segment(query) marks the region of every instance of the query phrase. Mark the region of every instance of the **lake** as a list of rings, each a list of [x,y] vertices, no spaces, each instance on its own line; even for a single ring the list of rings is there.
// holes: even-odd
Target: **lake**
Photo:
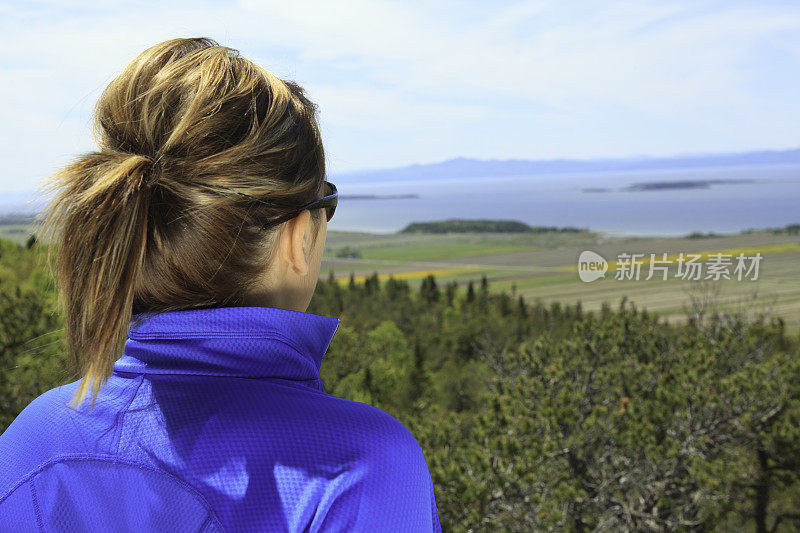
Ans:
[[[620,235],[684,235],[694,231],[724,233],[733,233],[749,228],[783,227],[800,221],[800,166],[760,166],[750,167],[653,170],[644,171],[570,174],[425,180],[370,181],[366,178],[331,177],[343,197],[328,228],[333,231],[395,232],[411,222],[463,218],[510,219],[534,225],[579,227]],[[350,195],[396,195],[417,194],[417,198],[389,199],[346,198]],[[681,182],[712,182],[706,187],[682,188]],[[643,184],[642,190],[623,190],[635,184]],[[608,192],[589,192],[585,189],[606,189]]]

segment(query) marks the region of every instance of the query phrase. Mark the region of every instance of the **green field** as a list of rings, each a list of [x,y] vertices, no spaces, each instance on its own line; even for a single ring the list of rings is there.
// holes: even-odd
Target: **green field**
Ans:
[[[31,230],[29,226],[21,224],[0,224],[0,238],[5,238],[20,243],[25,242],[31,233]]]
[[[561,234],[375,234],[329,231],[322,266],[323,275],[333,272],[333,276],[345,283],[352,272],[358,282],[375,271],[384,280],[390,275],[408,280],[414,287],[430,273],[442,284],[455,280],[462,288],[471,281],[477,283],[486,275],[491,290],[513,291],[529,300],[558,301],[570,304],[580,300],[585,310],[599,310],[604,302],[615,307],[624,296],[639,307],[663,316],[667,320],[683,320],[687,311],[703,304],[708,310],[737,311],[752,315],[763,313],[784,318],[790,331],[800,331],[800,236],[765,232],[754,232],[697,239],[658,237],[621,238],[594,233]],[[677,263],[671,264],[667,281],[657,277],[646,281],[647,263],[642,267],[640,279],[615,279],[615,259],[622,252],[656,254],[701,253],[705,262],[708,252],[750,256],[757,252],[762,255],[757,278],[736,280],[731,266],[729,273],[733,279],[698,281],[676,278]],[[588,283],[581,282],[577,274],[577,257],[583,249],[597,252],[611,263],[604,279]],[[345,248],[358,251],[360,258],[354,259],[336,257],[337,252]],[[705,266],[701,278],[707,276]]]
[[[704,301],[710,308],[722,311],[740,311],[753,315],[760,313],[783,318],[789,331],[800,332],[800,236],[763,231],[702,238],[668,237],[615,237],[593,232],[565,233],[523,233],[379,234],[329,231],[321,271],[325,277],[331,273],[344,284],[352,273],[358,282],[377,271],[382,281],[391,276],[409,281],[415,288],[428,274],[434,274],[438,283],[457,282],[462,289],[471,281],[478,284],[485,275],[492,291],[512,291],[530,301],[573,303],[580,300],[585,310],[598,310],[605,303],[614,306],[624,297],[639,307],[658,314],[671,321],[684,319],[686,310]],[[674,277],[677,266],[671,264],[669,280],[657,278],[646,280],[647,264],[643,266],[641,279],[615,280],[615,261],[620,253],[668,254],[717,252],[751,255],[758,251],[762,257],[757,280],[689,281]],[[576,269],[578,256],[582,250],[593,250],[611,262],[605,278],[589,283],[580,282]],[[22,225],[0,225],[0,236],[24,244],[32,229]],[[359,259],[336,257],[344,249],[358,252]]]

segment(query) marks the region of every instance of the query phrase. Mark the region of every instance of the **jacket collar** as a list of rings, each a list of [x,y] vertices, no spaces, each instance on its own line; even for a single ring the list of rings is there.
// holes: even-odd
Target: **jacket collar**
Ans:
[[[314,388],[321,389],[319,371],[322,359],[339,325],[339,319],[302,312],[270,307],[221,307],[216,308],[165,312],[150,316],[135,314],[129,328],[123,356],[115,362],[114,371],[153,374],[193,374],[255,378],[275,378],[309,382]]]

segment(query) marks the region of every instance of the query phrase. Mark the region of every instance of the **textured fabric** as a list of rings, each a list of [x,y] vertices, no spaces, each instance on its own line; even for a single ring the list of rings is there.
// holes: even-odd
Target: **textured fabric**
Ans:
[[[266,531],[440,531],[432,483],[422,451],[411,433],[393,417],[368,405],[336,398],[323,392],[319,374],[320,363],[338,327],[339,319],[269,307],[226,307],[133,317],[123,353],[92,409],[89,400],[76,410],[67,405],[80,381],[53,389],[36,398],[0,437],[0,529],[16,531],[167,531],[171,532]]]

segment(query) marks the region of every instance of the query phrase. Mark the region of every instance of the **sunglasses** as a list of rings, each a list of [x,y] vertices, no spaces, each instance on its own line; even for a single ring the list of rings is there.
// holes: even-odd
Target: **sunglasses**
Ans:
[[[326,218],[328,222],[332,219],[338,202],[338,192],[336,187],[332,182],[325,181],[327,194],[320,198],[304,205],[298,208],[294,211],[288,214],[282,216],[262,226],[262,229],[267,229],[281,223],[293,218],[303,211],[322,208],[326,209]],[[267,205],[274,205],[270,203],[242,193],[237,193],[258,202]]]

